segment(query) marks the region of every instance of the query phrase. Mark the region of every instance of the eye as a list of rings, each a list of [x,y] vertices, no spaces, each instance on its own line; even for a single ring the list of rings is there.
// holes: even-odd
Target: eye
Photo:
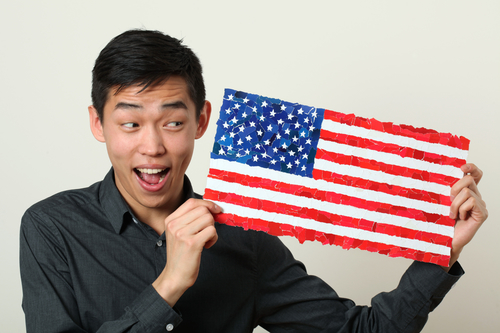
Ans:
[[[182,125],[184,123],[177,121],[173,121],[175,122],[171,122],[166,125],[166,127],[178,127]]]
[[[130,123],[125,123],[121,125],[124,127],[129,128],[133,128],[138,127],[138,124],[137,123],[129,122]]]

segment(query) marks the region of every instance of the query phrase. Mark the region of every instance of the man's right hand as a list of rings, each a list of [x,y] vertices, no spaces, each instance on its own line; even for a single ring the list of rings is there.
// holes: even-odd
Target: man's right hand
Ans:
[[[201,253],[204,248],[209,248],[214,245],[218,238],[214,224],[213,214],[220,213],[222,209],[212,202],[199,199],[189,199],[175,211],[165,219],[165,228],[167,259],[166,265],[164,269],[157,279],[153,282],[153,286],[172,308],[185,291],[194,284],[198,276],[201,257]]]

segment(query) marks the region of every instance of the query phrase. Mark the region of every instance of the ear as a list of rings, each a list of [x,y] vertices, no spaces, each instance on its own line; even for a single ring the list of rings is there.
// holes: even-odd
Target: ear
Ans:
[[[92,105],[88,107],[90,122],[90,127],[93,135],[97,140],[101,142],[105,142],[105,139],[101,120],[98,115],[97,111],[93,105]]]
[[[208,127],[209,122],[211,113],[211,104],[209,101],[205,101],[205,103],[201,111],[198,121],[197,130],[196,134],[195,139],[198,139],[202,137]]]

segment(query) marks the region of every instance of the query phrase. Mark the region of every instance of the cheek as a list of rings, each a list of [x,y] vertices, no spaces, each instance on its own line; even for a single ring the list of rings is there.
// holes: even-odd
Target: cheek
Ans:
[[[106,145],[109,157],[112,161],[121,161],[127,159],[132,154],[134,145],[130,140],[124,140],[126,139],[119,136],[114,136],[112,140],[107,140]]]

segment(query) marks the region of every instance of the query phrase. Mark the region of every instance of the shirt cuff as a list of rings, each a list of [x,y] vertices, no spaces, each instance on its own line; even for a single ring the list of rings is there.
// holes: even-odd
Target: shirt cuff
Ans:
[[[171,307],[168,304],[157,292],[152,285],[149,285],[138,297],[131,306],[126,309],[127,311],[132,312],[139,321],[145,332],[160,332],[171,331],[179,325],[182,321],[182,317]]]
[[[457,262],[452,266],[448,273],[443,270],[440,266],[434,264],[415,261],[409,268],[405,274],[420,291],[429,298],[434,300],[434,304],[431,307],[431,311],[437,306],[448,292],[455,284],[465,272],[464,271],[459,263]]]

